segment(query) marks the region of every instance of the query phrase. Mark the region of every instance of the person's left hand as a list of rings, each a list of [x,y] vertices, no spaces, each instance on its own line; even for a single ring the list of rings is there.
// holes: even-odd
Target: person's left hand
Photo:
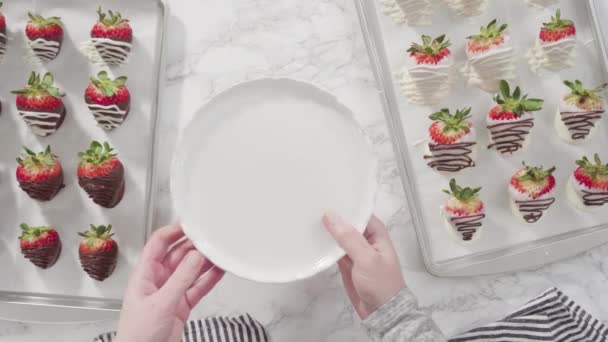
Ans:
[[[175,342],[180,341],[183,330],[192,308],[207,294],[211,291],[224,275],[224,271],[218,268],[195,249],[192,243],[188,239],[178,242],[184,235],[180,225],[172,225],[157,230],[152,236],[144,248],[140,261],[133,272],[124,296],[124,301],[118,328],[117,341],[122,342],[140,341],[145,342]]]

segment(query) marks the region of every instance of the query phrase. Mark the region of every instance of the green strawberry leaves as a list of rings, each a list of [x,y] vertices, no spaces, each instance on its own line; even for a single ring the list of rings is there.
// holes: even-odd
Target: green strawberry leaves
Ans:
[[[516,178],[519,181],[527,181],[540,182],[544,181],[547,177],[551,176],[556,169],[556,167],[554,166],[548,169],[544,169],[543,167],[535,167],[527,166],[524,162],[523,164],[525,167],[525,173],[522,175]]]
[[[585,156],[580,160],[576,161],[577,165],[583,168],[583,173],[590,175],[594,180],[600,176],[608,176],[608,164],[602,164],[599,154],[596,153],[594,156],[594,162],[592,162]]]
[[[566,79],[563,83],[571,89],[571,93],[566,96],[565,100],[571,103],[576,104],[581,104],[588,103],[591,99],[591,101],[596,103],[600,101],[602,97],[600,94],[608,88],[608,83],[603,84],[595,88],[591,89],[586,89],[583,84],[580,80],[576,80],[573,82]]]
[[[446,193],[451,196],[452,196],[461,201],[465,201],[473,199],[478,197],[478,195],[482,188],[481,187],[477,188],[473,188],[467,187],[463,188],[459,186],[456,182],[456,180],[452,178],[449,184],[451,190],[442,190]]]
[[[551,17],[551,21],[548,23],[544,23],[544,28],[550,31],[554,31],[574,25],[574,21],[567,19],[562,19],[561,16],[561,10],[557,9],[556,15]]]
[[[99,6],[97,12],[99,16],[99,20],[98,21],[102,23],[106,26],[116,26],[129,21],[127,20],[122,18],[122,16],[120,12],[114,12],[111,10],[108,11],[108,14],[104,13],[101,6]]]
[[[54,77],[49,71],[43,76],[35,72],[32,72],[28,80],[28,85],[21,89],[11,91],[12,94],[31,96],[48,95],[58,98],[65,96],[59,88],[54,87]]]
[[[36,153],[27,147],[23,146],[25,153],[16,159],[17,163],[24,166],[27,170],[38,169],[45,169],[54,167],[58,157],[52,153],[50,146],[49,144],[44,151],[39,153]]]
[[[33,23],[43,27],[45,26],[56,25],[62,28],[63,28],[63,24],[60,18],[58,17],[50,17],[46,18],[41,16],[41,15],[36,14],[28,13],[28,17],[30,18],[30,23]]]
[[[412,43],[412,46],[406,51],[409,53],[422,53],[428,55],[437,55],[450,46],[451,46],[450,40],[446,40],[445,34],[433,39],[432,37],[425,35],[422,36],[422,46],[416,43]]]
[[[118,92],[120,88],[125,87],[128,79],[126,76],[117,77],[116,79],[112,80],[108,75],[107,71],[102,71],[98,73],[97,78],[91,78],[91,81],[95,86],[98,89],[102,92],[104,96],[108,97],[112,97]]]
[[[440,110],[440,111],[429,116],[430,119],[434,121],[440,121],[444,123],[443,131],[448,132],[451,130],[457,131],[461,131],[470,132],[469,123],[467,120],[471,118],[471,115],[470,115],[472,108],[466,108],[461,110],[457,110],[456,114],[452,115],[449,109],[445,108]]]
[[[480,30],[480,34],[470,36],[466,39],[473,39],[477,41],[486,41],[494,39],[501,37],[504,31],[508,28],[508,24],[503,24],[499,27],[497,27],[497,19],[493,19],[486,27],[481,26]]]
[[[22,233],[19,239],[22,240],[34,240],[41,236],[43,233],[51,231],[52,229],[48,227],[43,226],[37,227],[32,227],[28,225],[25,223],[21,223],[20,226],[21,231],[22,229]]]
[[[519,116],[527,112],[541,111],[545,101],[541,99],[529,99],[527,95],[522,95],[521,88],[516,87],[512,95],[509,83],[504,80],[502,80],[499,87],[500,93],[496,95],[494,99],[496,103],[502,105],[504,111],[509,111],[514,113]]]
[[[116,156],[117,155],[107,141],[102,144],[97,141],[93,141],[90,146],[86,151],[78,153],[78,155],[80,158],[80,166],[88,164],[98,165]]]
[[[90,223],[90,230],[83,232],[79,232],[78,235],[84,238],[88,246],[94,245],[97,240],[101,240],[105,241],[109,239],[115,235],[111,232],[112,228],[111,224],[106,226],[102,225],[96,226]]]

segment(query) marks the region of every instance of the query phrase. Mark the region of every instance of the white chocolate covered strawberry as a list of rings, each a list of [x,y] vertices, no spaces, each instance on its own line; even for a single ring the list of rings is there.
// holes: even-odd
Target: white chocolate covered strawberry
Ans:
[[[404,23],[411,26],[421,26],[430,25],[433,14],[435,9],[434,0],[380,0],[383,12],[393,18],[398,23]]]
[[[555,71],[571,67],[575,64],[576,30],[575,23],[571,20],[561,18],[561,10],[557,9],[556,16],[552,17],[550,22],[544,23],[534,47],[529,50],[528,57],[531,70],[536,72],[543,68]]]
[[[494,148],[502,154],[511,154],[523,148],[527,142],[529,134],[534,125],[534,118],[532,112],[541,110],[544,103],[542,99],[529,99],[527,94],[522,96],[520,87],[516,87],[511,95],[509,83],[503,80],[500,84],[500,94],[497,94],[495,98],[496,106],[492,108],[487,117],[486,121],[491,143],[487,148]]]
[[[409,102],[414,104],[425,105],[437,104],[447,96],[450,92],[453,80],[453,59],[449,48],[451,44],[449,40],[443,35],[434,39],[429,36],[422,35],[422,45],[414,43],[408,51],[410,55],[409,63],[402,69],[400,84],[403,92]]]
[[[608,202],[608,164],[602,164],[599,155],[595,153],[593,163],[586,156],[576,162],[578,167],[570,178],[567,190],[567,196],[571,203],[577,207],[583,209],[597,209],[605,206]]]
[[[524,164],[524,168],[521,169],[512,176],[509,187],[509,192],[511,203],[511,208],[514,215],[521,218],[528,223],[534,223],[541,219],[543,215],[552,205],[555,201],[556,178],[552,175],[556,168],[545,169],[541,167],[531,167]]]
[[[444,0],[450,9],[454,11],[457,15],[468,17],[481,15],[486,9],[488,4],[488,0]]]
[[[450,190],[444,190],[444,192],[450,195],[443,209],[444,216],[451,229],[461,241],[466,242],[472,241],[478,237],[480,231],[483,226],[483,220],[485,216],[484,204],[479,196],[480,188],[461,187],[457,184],[455,179],[451,179],[450,184]]]
[[[494,92],[498,91],[501,80],[512,80],[515,76],[515,51],[511,42],[511,37],[507,30],[508,24],[497,25],[497,20],[494,20],[486,26],[481,28],[479,33],[468,37],[467,41],[466,54],[468,59],[461,71],[465,77],[469,85],[473,85],[489,92]]]
[[[462,110],[457,110],[453,116],[448,109],[443,109],[436,113],[432,114],[429,118],[434,121],[429,128],[429,132],[428,154],[424,157],[429,167],[441,172],[457,172],[475,166],[476,139],[477,139],[475,128],[469,120],[471,117],[471,108],[467,108]]]
[[[564,80],[564,84],[570,88],[570,92],[561,97],[555,120],[555,126],[558,133],[561,138],[570,143],[581,143],[586,141],[591,138],[597,129],[599,122],[604,115],[605,111],[605,103],[600,94],[608,85],[608,83],[592,89],[585,89],[581,81],[577,80],[573,82]]]

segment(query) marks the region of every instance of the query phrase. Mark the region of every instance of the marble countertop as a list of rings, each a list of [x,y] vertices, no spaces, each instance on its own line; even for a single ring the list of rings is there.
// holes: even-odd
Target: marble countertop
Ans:
[[[429,275],[424,268],[404,196],[383,115],[352,0],[172,0],[169,24],[167,77],[164,92],[164,107],[161,114],[161,131],[159,183],[155,221],[158,226],[176,220],[170,199],[169,164],[177,135],[200,106],[216,93],[237,82],[265,76],[285,76],[311,81],[327,88],[353,109],[371,137],[381,161],[381,184],[376,206],[377,215],[386,222],[399,252],[408,285],[448,336],[455,333],[499,318],[547,288],[556,285],[601,319],[608,320],[608,264],[602,259],[608,255],[608,247],[600,247],[575,258],[538,269],[504,275],[459,279],[440,279]],[[262,285],[227,276],[220,286],[195,309],[194,316],[249,312],[268,327],[275,341],[367,341],[345,295],[335,268],[312,279],[286,285]],[[38,341],[41,335],[48,341],[87,341],[100,332],[114,328],[116,321],[87,324],[50,325],[0,322],[0,341]]]

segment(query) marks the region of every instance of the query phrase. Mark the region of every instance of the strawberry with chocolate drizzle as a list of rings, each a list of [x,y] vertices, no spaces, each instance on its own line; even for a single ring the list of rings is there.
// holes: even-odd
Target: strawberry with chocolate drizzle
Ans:
[[[479,195],[481,188],[462,187],[457,184],[455,179],[451,179],[450,184],[450,190],[443,190],[450,196],[443,210],[444,216],[453,230],[462,241],[471,241],[478,236],[476,235],[482,227],[482,222],[485,217],[484,208],[484,204]]]
[[[84,97],[89,109],[93,114],[99,126],[106,130],[111,130],[119,126],[124,122],[128,115],[130,110],[130,93],[126,85],[127,77],[122,76],[115,79],[109,79],[107,71],[102,71],[98,73],[97,78],[91,78],[91,84],[87,87]]]
[[[487,117],[487,127],[489,131],[491,144],[487,148],[495,148],[500,152],[504,154],[513,153],[521,149],[526,141],[530,132],[534,125],[534,119],[532,112],[539,111],[543,108],[544,101],[540,99],[532,99],[525,95],[522,96],[521,89],[517,86],[512,94],[507,81],[503,80],[500,83],[500,94],[497,94],[494,99],[497,105],[492,108]]]
[[[592,162],[585,156],[575,163],[579,166],[574,172],[569,182],[570,189],[568,194],[569,199],[577,206],[581,208],[598,208],[608,204],[608,164],[603,164],[598,154],[595,154]]]
[[[605,110],[605,104],[601,94],[606,88],[608,84],[604,84],[592,89],[586,89],[581,81],[577,80],[573,82],[567,80],[563,82],[570,90],[567,94],[562,97],[560,103],[555,123],[559,135],[565,140],[570,143],[587,141],[596,130],[598,121],[604,116]]]
[[[4,15],[1,11],[0,14],[0,61],[1,61],[6,53],[7,49],[7,39],[6,24],[6,20]],[[4,3],[0,2],[0,9],[2,8],[3,4]]]
[[[59,88],[54,87],[54,78],[52,74],[47,72],[42,78],[37,72],[32,72],[26,87],[11,92],[16,95],[16,105],[20,116],[30,128],[34,134],[44,137],[51,135],[61,127],[66,115],[66,109],[62,99],[64,95]]]
[[[117,65],[125,63],[129,56],[132,47],[133,35],[133,31],[128,19],[123,18],[120,12],[116,12],[109,10],[107,14],[103,12],[100,5],[98,11],[99,19],[92,29],[91,34],[92,42],[103,61],[111,65]]]
[[[423,157],[428,161],[428,165],[438,171],[453,172],[457,172],[466,168],[476,166],[473,159],[474,149],[476,142],[476,135],[474,125],[469,121],[472,108],[466,108],[461,110],[457,110],[455,114],[451,114],[447,108],[433,114],[429,118],[434,121],[429,128],[429,142],[428,146],[430,154]]]
[[[122,199],[125,191],[124,168],[113,149],[108,142],[100,143],[94,140],[86,151],[79,153],[80,161],[77,171],[79,184],[96,204],[106,208],[114,208]]]
[[[46,269],[52,267],[58,259],[61,253],[62,246],[58,232],[54,229],[46,226],[38,227],[31,227],[24,223],[23,222],[20,226],[22,233],[19,238],[20,242],[20,248],[23,256],[39,268]]]
[[[511,201],[511,205],[514,215],[521,217],[528,223],[536,223],[552,205],[555,201],[556,180],[552,173],[557,169],[554,167],[546,169],[542,167],[532,167],[524,164],[524,167],[514,174],[510,180],[509,191]]]
[[[25,154],[17,158],[18,166],[16,172],[16,177],[19,183],[20,188],[25,192],[33,199],[44,201],[48,201],[55,197],[60,190],[64,187],[63,180],[64,182],[62,167],[57,157],[51,151],[49,145],[44,152],[36,153],[24,146]]]
[[[111,231],[113,225],[103,226],[105,225],[96,226],[91,224],[91,229],[78,234],[84,239],[80,242],[79,249],[79,257],[83,270],[92,278],[99,281],[103,281],[112,275],[116,266],[118,258],[118,244],[111,238],[115,235]]]
[[[26,26],[26,34],[29,46],[35,55],[42,61],[49,62],[55,59],[61,50],[64,34],[63,23],[59,17],[50,17],[46,18],[37,14],[27,13],[30,19]]]

